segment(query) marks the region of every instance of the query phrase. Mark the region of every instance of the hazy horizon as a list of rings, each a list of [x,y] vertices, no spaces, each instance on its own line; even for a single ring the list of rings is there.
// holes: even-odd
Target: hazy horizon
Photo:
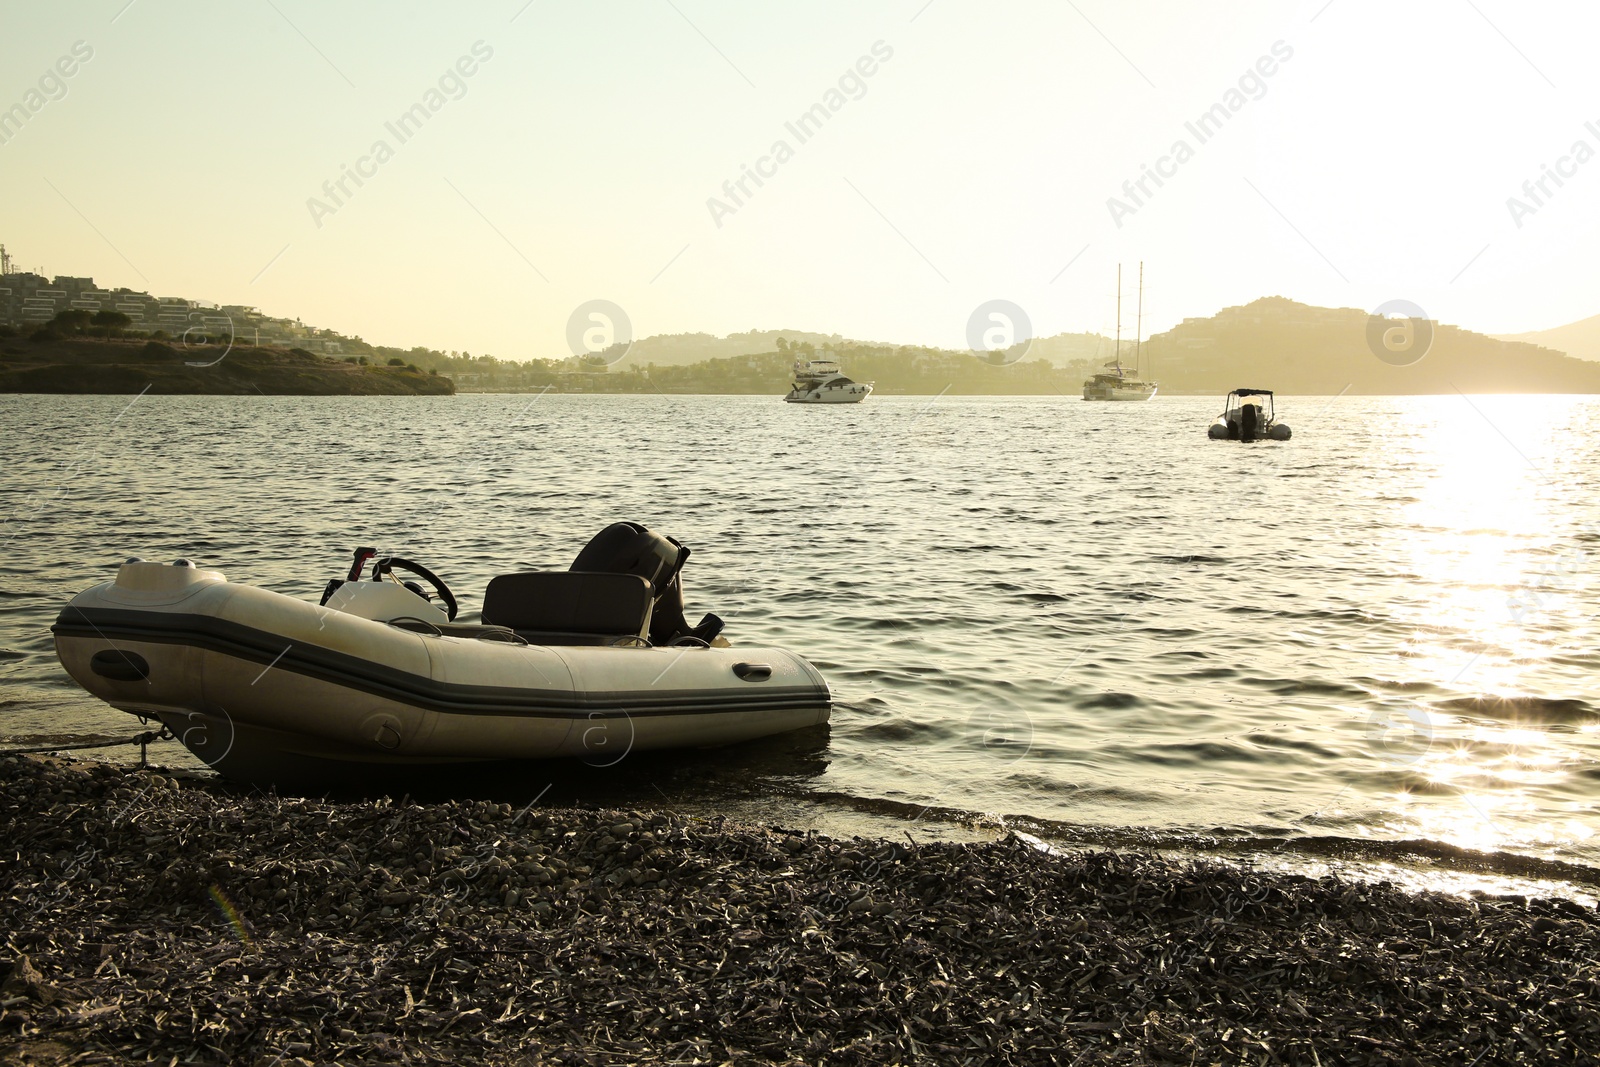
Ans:
[[[563,355],[573,309],[600,298],[626,309],[635,335],[787,328],[962,349],[970,314],[987,300],[1010,300],[1028,313],[1035,335],[1113,331],[1116,264],[1124,265],[1124,335],[1134,328],[1138,261],[1146,262],[1145,335],[1271,294],[1318,306],[1366,308],[1406,299],[1437,320],[1491,335],[1547,330],[1597,314],[1581,257],[1596,226],[1600,109],[1583,110],[1595,79],[1580,53],[1597,17],[1570,3],[1530,12],[1505,3],[1425,4],[1398,11],[1355,0],[1236,5],[1225,22],[1186,5],[1022,5],[976,12],[946,1],[779,11],[676,0],[577,10],[515,0],[472,12],[354,7],[328,11],[283,0],[242,9],[114,1],[85,8],[6,10],[0,106],[0,238],[23,267],[294,316],[383,344],[460,349],[517,359]]]

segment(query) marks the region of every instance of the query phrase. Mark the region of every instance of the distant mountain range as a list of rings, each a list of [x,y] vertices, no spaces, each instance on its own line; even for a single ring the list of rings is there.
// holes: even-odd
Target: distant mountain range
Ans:
[[[1389,352],[1380,341],[1392,328],[1361,309],[1312,307],[1276,295],[1184,322],[1137,345],[1138,372],[1159,382],[1162,393],[1220,393],[1241,386],[1304,394],[1400,394],[1470,392],[1547,392],[1600,393],[1600,316],[1544,331],[1494,337],[1435,322],[1410,323],[1417,342],[1408,352]],[[650,380],[634,385],[737,392],[782,389],[790,358],[841,358],[852,376],[878,375],[880,392],[1076,392],[1082,379],[1115,357],[1116,342],[1098,333],[1065,333],[1033,339],[1025,351],[981,358],[970,352],[847,338],[839,334],[799,330],[752,330],[721,337],[707,333],[660,334],[639,339],[606,376],[636,371]],[[294,323],[307,337],[291,343],[329,353],[411,364],[459,379],[465,389],[512,388],[582,370],[585,390],[622,388],[595,378],[576,357],[522,361],[420,349],[391,349]],[[124,290],[100,292],[91,279],[6,274],[0,292],[12,302],[0,309],[0,338],[29,336],[66,305],[121,309]],[[196,330],[218,331],[251,308],[198,309],[188,301],[164,297],[159,306],[175,307],[173,333],[189,341]],[[127,336],[166,324],[163,310],[154,322],[134,322]],[[1121,350],[1123,366],[1133,369],[1135,341],[1125,338]],[[240,341],[255,340],[257,329],[240,330]],[[100,302],[68,299],[78,290]],[[42,381],[43,371],[34,368],[28,381]]]
[[[1501,340],[1530,343],[1561,352],[1574,357],[1586,360],[1600,361],[1600,316],[1594,316],[1574,323],[1546,330],[1510,335],[1495,335]]]
[[[1411,323],[1411,348],[1398,352],[1385,348],[1384,337],[1396,323],[1375,322],[1368,310],[1313,307],[1281,297],[1268,297],[1203,318],[1193,318],[1145,340],[1139,350],[1139,372],[1159,382],[1162,393],[1224,393],[1236,387],[1266,388],[1290,394],[1398,394],[1528,392],[1600,393],[1600,318],[1537,334],[1502,339],[1427,320]],[[849,340],[839,336],[798,331],[752,331],[720,338],[707,334],[664,335],[639,340],[617,371],[632,366],[688,367],[710,361],[775,354],[780,336],[793,346],[809,342],[818,356],[837,356],[851,374],[906,377],[905,387],[886,391],[918,391],[919,377],[895,373],[896,360],[926,368],[933,361],[950,371],[971,354]],[[1045,361],[1060,371],[1084,374],[1113,358],[1114,340],[1092,334],[1063,334],[1034,340],[1022,360],[1025,365]],[[1019,393],[1071,387],[1058,375],[1023,374],[1019,367],[1010,369]],[[978,392],[1006,391],[987,367],[965,383]],[[1557,343],[1596,354],[1596,361],[1574,358],[1553,347]],[[1122,342],[1123,365],[1132,372],[1133,341]],[[969,391],[958,374],[953,392]]]
[[[1143,346],[1145,372],[1160,381],[1163,392],[1216,392],[1238,387],[1268,388],[1287,393],[1325,394],[1534,393],[1600,393],[1600,365],[1524,341],[1500,339],[1443,324],[1423,321],[1411,325],[1413,345],[1408,351],[1387,351],[1381,339],[1390,328],[1364,310],[1310,307],[1282,297],[1269,297],[1201,319],[1190,319],[1171,330],[1147,339]]]
[[[793,344],[809,343],[816,349],[856,344],[836,333],[828,334],[796,330],[750,330],[721,337],[708,333],[659,334],[635,340],[625,362],[640,365],[685,366],[710,360],[776,351],[778,338],[783,338]]]
[[[721,337],[707,333],[691,333],[654,335],[634,341],[626,361],[630,365],[687,366],[711,360],[778,351],[777,340],[782,337],[793,347],[807,342],[819,353],[824,349],[839,351],[862,348],[889,349],[900,347],[888,342],[846,338],[837,333],[829,334],[796,330],[752,330]],[[1026,359],[1044,359],[1056,366],[1062,367],[1112,357],[1114,340],[1096,333],[1064,333],[1034,340]],[[1133,341],[1124,340],[1124,352],[1132,352]],[[919,351],[939,351],[911,345]]]

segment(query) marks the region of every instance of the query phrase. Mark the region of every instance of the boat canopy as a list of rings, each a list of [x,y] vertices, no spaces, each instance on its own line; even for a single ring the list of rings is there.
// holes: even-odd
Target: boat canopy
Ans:
[[[1241,388],[1231,391],[1225,399],[1224,414],[1241,410],[1248,407],[1262,411],[1270,422],[1276,419],[1274,392],[1270,390]]]

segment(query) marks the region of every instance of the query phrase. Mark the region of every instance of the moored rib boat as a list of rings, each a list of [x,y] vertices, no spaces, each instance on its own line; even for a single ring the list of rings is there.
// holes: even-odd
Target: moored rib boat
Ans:
[[[1225,399],[1224,411],[1215,419],[1208,429],[1208,437],[1213,440],[1228,439],[1249,442],[1261,439],[1284,441],[1291,439],[1292,429],[1276,417],[1274,392],[1268,390],[1242,388],[1231,391]]]
[[[680,572],[690,550],[637,524],[618,522],[593,539],[568,571],[510,573],[494,578],[485,592],[481,624],[457,623],[455,596],[431,571],[405,560],[359,549],[349,579],[331,581],[320,605],[237,583],[182,559],[171,565],[129,560],[114,580],[78,594],[53,626],[59,659],[78,684],[121,710],[162,721],[195,755],[228,777],[257,784],[337,784],[348,773],[570,756],[610,765],[635,750],[724,745],[825,723],[831,706],[828,687],[816,669],[795,653],[775,648],[734,649],[718,636],[723,623],[712,614],[692,628],[683,618]],[[408,571],[435,587],[431,598],[417,582],[400,582],[395,572]],[[372,581],[359,581],[369,559]]]

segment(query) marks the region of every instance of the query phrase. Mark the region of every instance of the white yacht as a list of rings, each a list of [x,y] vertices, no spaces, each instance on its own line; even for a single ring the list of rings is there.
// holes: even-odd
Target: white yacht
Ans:
[[[842,373],[836,360],[796,360],[793,368],[794,382],[790,391],[784,399],[790,403],[857,403],[865,399],[873,390],[873,384],[853,381]]]
[[[1127,374],[1119,361],[1105,364],[1106,370],[1096,374],[1083,383],[1083,400],[1114,401],[1136,401],[1149,400],[1156,394],[1158,387],[1157,383],[1143,380]]]
[[[1083,399],[1087,401],[1141,401],[1150,399],[1157,393],[1158,383],[1140,379],[1137,373],[1142,335],[1142,309],[1143,265],[1141,261],[1140,270],[1139,304],[1134,373],[1129,376],[1120,362],[1121,347],[1120,336],[1121,277],[1120,264],[1118,270],[1117,303],[1117,322],[1114,360],[1105,364],[1103,371],[1092,376],[1083,383]]]

